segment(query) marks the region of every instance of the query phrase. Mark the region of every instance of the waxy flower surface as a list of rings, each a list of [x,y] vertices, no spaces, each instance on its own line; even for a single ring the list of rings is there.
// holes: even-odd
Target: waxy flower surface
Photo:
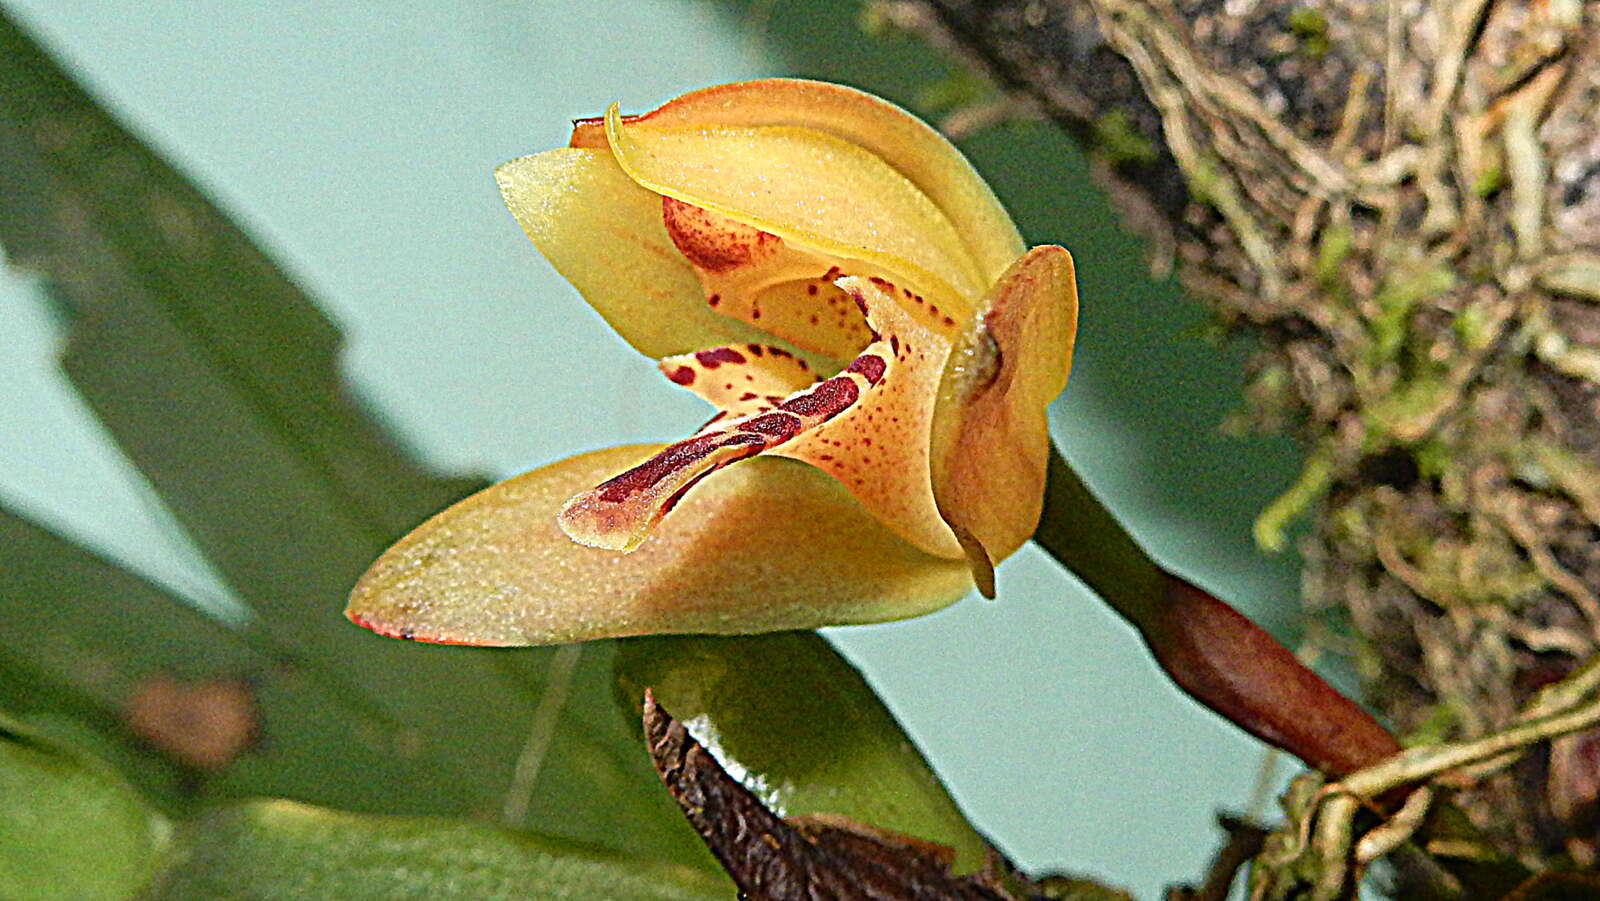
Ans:
[[[750,632],[896,619],[944,607],[977,585],[992,594],[992,565],[1028,540],[1039,517],[1048,449],[1044,407],[1065,385],[1077,312],[1071,257],[1060,247],[1025,248],[1008,216],[960,153],[932,129],[892,105],[856,90],[810,81],[766,80],[720,86],[685,95],[643,116],[608,115],[576,123],[569,146],[512,161],[496,171],[508,207],[539,250],[629,344],[656,360],[669,383],[698,394],[716,410],[710,421],[682,441],[585,453],[494,486],[441,513],[393,546],[357,584],[347,615],[379,633],[427,641],[476,644],[536,644],[655,632]]]

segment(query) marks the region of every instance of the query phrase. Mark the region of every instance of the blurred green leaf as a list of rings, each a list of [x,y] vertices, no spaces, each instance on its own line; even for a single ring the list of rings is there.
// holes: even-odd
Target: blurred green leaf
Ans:
[[[119,126],[6,16],[0,11],[0,239],[12,262],[44,273],[69,322],[65,370],[117,441],[256,617],[243,630],[274,673],[287,660],[290,673],[266,684],[318,686],[298,699],[303,711],[328,706],[326,716],[284,716],[280,728],[299,730],[322,751],[309,769],[248,754],[209,782],[222,793],[269,791],[370,804],[369,794],[347,786],[386,781],[390,769],[368,769],[350,742],[351,732],[421,776],[381,786],[405,808],[481,815],[502,809],[518,756],[542,761],[532,786],[533,823],[566,836],[709,865],[709,860],[660,790],[643,754],[609,702],[609,647],[587,648],[571,683],[549,692],[562,698],[548,744],[524,755],[533,712],[545,693],[551,650],[506,652],[407,645],[358,630],[339,615],[346,592],[365,566],[397,535],[472,487],[469,481],[435,478],[410,464],[339,390],[337,331],[296,286],[194,187]],[[215,629],[175,639],[205,661]],[[91,612],[103,599],[76,595],[59,602]],[[112,633],[109,625],[90,623],[75,627]],[[264,766],[257,779],[242,775],[256,762]],[[9,604],[38,602],[13,595]]]
[[[9,901],[55,901],[66,897],[79,901],[121,901],[147,883],[170,830],[168,823],[111,769],[96,759],[12,718],[0,714],[0,893]]]
[[[796,632],[744,637],[664,636],[621,641],[615,666],[622,699],[635,711],[641,709],[643,689],[650,688],[660,706],[678,720],[737,778],[780,816],[831,813],[957,849],[956,872],[971,872],[984,865],[987,847],[904,732],[859,673],[817,634]]]
[[[198,798],[273,793],[366,810],[432,811],[456,804],[451,785],[432,779],[429,767],[383,739],[396,730],[382,715],[355,699],[333,695],[259,632],[232,630],[158,587],[0,507],[0,613],[10,627],[0,633],[0,680],[15,711],[70,719],[97,734],[96,750],[170,811],[182,811]],[[250,745],[229,767],[201,774],[162,752],[127,725],[132,700],[159,687],[163,679],[187,684],[236,683],[251,695],[257,721]]]
[[[211,901],[480,901],[540,899],[544,901],[694,901],[731,899],[734,890],[726,878],[693,868],[640,860],[576,844],[475,823],[439,819],[366,816],[315,808],[284,801],[260,801],[224,808],[201,818],[180,833],[179,852],[146,901],[204,899]]]

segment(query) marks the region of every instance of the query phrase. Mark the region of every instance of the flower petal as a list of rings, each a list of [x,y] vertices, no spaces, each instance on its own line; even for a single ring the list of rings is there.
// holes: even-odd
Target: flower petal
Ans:
[[[573,540],[591,546],[627,551],[637,548],[691,486],[718,470],[766,451],[810,463],[838,479],[873,516],[920,550],[942,557],[961,556],[963,549],[937,509],[931,489],[928,435],[948,344],[942,335],[922,327],[894,298],[890,284],[852,277],[839,280],[839,286],[857,300],[876,338],[845,370],[782,400],[773,410],[733,419],[716,417],[691,437],[670,445],[648,460],[574,497],[562,510],[558,522]]]
[[[759,331],[709,310],[692,266],[676,251],[661,221],[661,197],[636,185],[617,165],[609,153],[565,148],[516,159],[497,168],[496,178],[509,209],[537,248],[615,330],[638,350],[653,359],[715,345],[771,340]]]
[[[765,79],[717,86],[683,95],[655,110],[629,120],[669,126],[798,126],[818,130],[856,145],[879,157],[927,195],[954,225],[981,270],[986,285],[996,279],[1025,249],[1017,230],[987,184],[978,175],[960,152],[936,131],[890,102],[842,85],[795,79]],[[591,119],[575,123],[571,146],[605,149],[604,121]]]
[[[727,216],[803,248],[829,256],[864,261],[916,286],[921,293],[937,296],[940,304],[963,314],[987,284],[950,220],[924,193],[882,159],[852,143],[814,129],[786,126],[739,127],[671,127],[636,121],[626,125],[614,107],[607,115],[607,136],[618,163],[639,184],[662,195]]]
[[[1045,407],[1066,385],[1076,324],[1077,300],[1071,254],[1058,246],[1040,246],[1018,259],[991,289],[980,310],[949,355],[941,380],[931,433],[932,484],[939,511],[961,541],[973,565],[975,580],[992,596],[992,563],[1007,557],[1032,535],[1040,515],[1049,445]]]
[[[644,547],[628,555],[576,545],[555,524],[555,514],[569,496],[657,451],[659,446],[631,446],[586,453],[490,487],[435,516],[388,550],[358,582],[346,612],[350,619],[381,634],[433,642],[487,645],[541,644],[648,633],[744,633],[882,621],[926,613],[958,600],[972,584],[963,564],[921,554],[876,522],[831,478],[790,460],[758,459],[733,468],[688,493],[679,510]]]
[[[925,327],[902,306],[889,283],[853,277],[840,279],[838,284],[865,307],[868,322],[879,336],[845,370],[863,375],[871,386],[854,405],[816,427],[808,430],[770,452],[811,463],[842,482],[873,515],[915,546],[935,555],[954,557],[963,552],[936,507],[931,488],[928,435],[949,342],[943,335]]]
[[[752,343],[746,345],[724,346],[666,358],[658,362],[658,367],[669,380],[704,399],[729,418],[741,417],[771,410],[789,396],[818,381],[819,377],[806,362],[780,347]]]

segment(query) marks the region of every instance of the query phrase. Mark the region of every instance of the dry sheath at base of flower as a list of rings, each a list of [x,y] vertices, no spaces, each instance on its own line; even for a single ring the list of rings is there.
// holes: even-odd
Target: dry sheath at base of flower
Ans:
[[[641,117],[607,116],[577,122],[569,146],[512,161],[496,171],[507,205],[537,248],[626,341],[658,362],[669,384],[694,392],[716,408],[711,420],[683,441],[582,454],[489,488],[436,516],[390,549],[358,583],[347,614],[379,633],[434,642],[500,645],[539,644],[659,632],[752,632],[899,619],[944,607],[977,585],[992,595],[992,566],[1029,540],[1039,519],[1049,448],[1045,407],[1066,383],[1077,312],[1071,257],[1060,247],[1025,248],[1004,209],[962,156],[936,132],[891,104],[852,89],[810,81],[766,80],[720,86],[685,95]]]

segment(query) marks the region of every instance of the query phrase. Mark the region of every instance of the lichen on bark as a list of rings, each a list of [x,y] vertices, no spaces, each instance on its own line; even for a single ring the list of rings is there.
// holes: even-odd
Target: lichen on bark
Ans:
[[[1597,0],[1271,3],[1260,0],[893,0],[876,4],[880,14],[958,52],[1010,94],[1083,137],[1098,176],[1126,220],[1149,238],[1156,269],[1168,267],[1229,326],[1260,338],[1239,419],[1256,428],[1293,431],[1307,447],[1304,474],[1261,516],[1256,537],[1268,546],[1283,543],[1286,523],[1309,514],[1312,528],[1301,544],[1309,635],[1355,654],[1372,702],[1399,730],[1420,740],[1473,738],[1508,724],[1535,690],[1561,677],[1600,646],[1600,4]],[[1524,856],[1595,862],[1600,733],[1566,736],[1463,797],[1479,824]]]

